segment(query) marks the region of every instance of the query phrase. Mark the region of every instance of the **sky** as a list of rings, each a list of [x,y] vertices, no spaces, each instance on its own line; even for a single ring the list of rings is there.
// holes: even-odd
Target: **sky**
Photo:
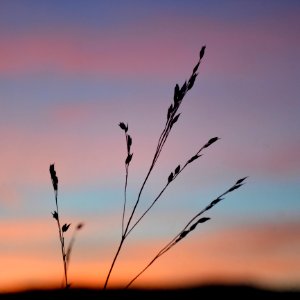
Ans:
[[[300,287],[300,159],[300,105],[299,96],[300,60],[300,1],[192,1],[136,1],[0,0],[0,234],[0,292],[31,288],[60,287],[64,275],[56,224],[50,213],[56,209],[48,165],[54,163],[59,181],[58,198],[61,222],[72,224],[66,235],[67,243],[79,221],[85,224],[76,237],[69,270],[69,278],[73,286],[102,287],[120,239],[124,195],[126,144],[119,122],[127,122],[132,140],[133,158],[129,168],[126,220],[136,200],[138,192],[150,166],[160,134],[165,124],[168,108],[172,102],[175,84],[182,85],[189,77],[198,60],[201,47],[206,44],[206,51],[194,86],[187,94],[180,109],[181,114],[170,135],[143,192],[134,220],[138,218],[163,188],[171,171],[191,157],[211,138],[216,136],[221,139],[204,151],[203,156],[191,164],[170,185],[152,209],[126,240],[111,276],[109,287],[125,286],[187,222],[193,216],[242,177],[249,176],[244,186],[230,194],[204,216],[212,218],[203,224],[158,260],[134,283],[133,287],[179,287],[213,282],[244,283],[278,289]]]

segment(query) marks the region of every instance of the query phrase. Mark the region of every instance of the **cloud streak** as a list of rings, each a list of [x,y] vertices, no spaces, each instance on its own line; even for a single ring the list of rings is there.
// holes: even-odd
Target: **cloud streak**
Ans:
[[[288,57],[290,51],[284,44],[291,43],[299,48],[299,44],[293,39],[294,33],[293,28],[287,32],[286,25],[276,32],[271,29],[276,25],[271,18],[266,22],[258,21],[255,25],[238,27],[234,24],[218,22],[210,18],[194,19],[179,17],[182,22],[174,22],[175,16],[158,16],[154,24],[148,20],[141,22],[139,31],[135,30],[136,24],[127,25],[126,29],[117,31],[101,29],[97,32],[90,30],[79,28],[75,31],[65,28],[57,28],[52,31],[46,29],[39,32],[30,32],[24,35],[3,36],[0,48],[1,57],[0,66],[0,74],[9,76],[35,74],[42,72],[51,72],[64,75],[85,74],[95,74],[111,77],[156,75],[163,76],[168,76],[184,67],[183,58],[192,56],[189,49],[200,49],[199,41],[195,42],[195,37],[201,34],[203,43],[207,43],[210,50],[209,57],[213,57],[207,71],[216,75],[216,70],[225,70],[226,74],[238,74],[242,75],[251,72],[255,72],[263,67],[265,71],[273,68],[271,58],[278,54],[272,54],[274,49],[283,57]],[[291,21],[296,18],[292,13],[285,16]],[[221,53],[217,45],[224,45]],[[172,23],[172,31],[168,28]],[[261,64],[262,58],[266,64]],[[185,44],[191,44],[187,48]],[[178,32],[177,36],[172,33]],[[187,37],[186,32],[190,32]],[[177,42],[182,39],[182,43]],[[251,44],[251,49],[247,46]]]

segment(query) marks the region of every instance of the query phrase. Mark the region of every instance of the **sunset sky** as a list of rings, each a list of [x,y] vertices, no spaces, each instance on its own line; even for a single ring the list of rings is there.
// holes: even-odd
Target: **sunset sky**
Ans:
[[[126,285],[185,224],[189,219],[242,177],[249,176],[245,185],[204,215],[211,218],[159,260],[136,281],[133,287],[176,287],[212,282],[247,283],[274,288],[300,287],[300,99],[300,19],[300,1],[282,1],[148,0],[125,1],[63,0],[0,0],[0,287],[0,292],[26,288],[59,287],[64,276],[56,223],[51,214],[56,207],[48,166],[54,162],[59,182],[59,201],[61,217],[64,223],[72,223],[67,239],[78,222],[84,222],[85,226],[78,234],[71,259],[69,276],[73,286],[102,287],[121,235],[121,226],[126,150],[124,134],[117,124],[127,122],[133,141],[132,150],[134,154],[129,170],[128,189],[128,211],[133,205],[151,162],[159,136],[166,121],[167,109],[172,102],[175,83],[182,85],[189,77],[198,60],[201,47],[206,44],[206,51],[194,86],[186,96],[180,110],[181,115],[172,132],[144,191],[136,218],[142,213],[164,186],[171,171],[192,156],[211,138],[217,136],[222,138],[205,151],[204,155],[192,164],[172,183],[152,210],[132,233],[126,242],[111,277],[109,287]]]

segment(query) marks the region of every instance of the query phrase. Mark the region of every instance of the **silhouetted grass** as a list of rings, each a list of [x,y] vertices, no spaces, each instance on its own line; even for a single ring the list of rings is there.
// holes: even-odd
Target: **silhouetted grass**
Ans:
[[[127,152],[125,162],[125,173],[124,200],[122,218],[121,239],[107,275],[104,285],[105,290],[118,257],[125,241],[128,236],[157,202],[168,187],[172,184],[185,168],[202,156],[202,151],[216,142],[219,138],[214,136],[181,166],[180,164],[170,173],[163,188],[154,199],[148,208],[138,217],[136,221],[132,224],[133,217],[140,202],[142,193],[149,178],[157,162],[167,140],[175,124],[179,119],[180,115],[179,110],[187,93],[193,87],[198,74],[197,72],[205,53],[206,46],[203,46],[200,52],[198,61],[193,69],[192,73],[188,81],[185,81],[181,87],[177,84],[175,85],[174,92],[173,102],[169,107],[167,111],[167,116],[165,125],[159,137],[155,152],[151,163],[144,180],[139,190],[137,198],[126,222],[125,219],[126,215],[127,193],[127,187],[129,172],[129,167],[133,157],[131,149],[132,145],[132,138],[128,133],[128,125],[123,122],[119,123],[120,128],[124,131],[126,142],[126,146]],[[179,233],[164,247],[158,253],[143,270],[136,275],[129,283],[126,287],[127,288],[161,256],[183,239],[201,223],[207,222],[210,218],[206,217],[199,217],[204,213],[209,210],[215,205],[222,200],[225,195],[241,187],[246,177],[240,179],[230,188],[214,200],[206,207],[195,215]]]
[[[128,125],[123,122],[119,123],[120,128],[124,131],[126,146],[125,171],[124,197],[121,226],[121,239],[106,278],[103,289],[106,290],[111,274],[126,238],[130,235],[135,228],[149,212],[161,197],[167,188],[176,181],[177,177],[182,173],[184,169],[201,157],[203,151],[219,140],[218,136],[211,138],[195,153],[183,164],[178,164],[170,173],[166,179],[165,185],[155,197],[149,206],[137,217],[134,223],[133,218],[136,213],[136,210],[141,200],[142,193],[154,168],[155,167],[172,130],[179,119],[180,115],[179,110],[188,91],[192,89],[198,74],[197,72],[205,53],[206,46],[203,46],[199,55],[199,59],[193,69],[190,77],[180,88],[178,84],[175,85],[173,103],[169,106],[164,127],[159,137],[153,158],[144,180],[138,192],[137,198],[132,209],[129,213],[128,219],[126,221],[127,199],[127,189],[130,164],[133,158],[132,145],[132,138],[128,132]],[[157,254],[127,285],[126,289],[140,276],[160,257],[166,253],[178,243],[188,236],[200,224],[207,222],[211,218],[202,215],[224,199],[224,196],[241,187],[247,177],[238,180],[235,184],[212,201],[203,209],[196,213],[187,223]],[[70,261],[70,257],[74,243],[77,231],[81,229],[84,224],[81,223],[76,226],[68,246],[66,248],[65,239],[65,232],[67,232],[71,224],[65,224],[61,226],[58,203],[58,180],[54,166],[54,164],[50,164],[50,173],[55,195],[56,210],[52,214],[57,223],[64,270],[64,284],[67,289],[70,285],[68,279],[68,269]]]
[[[52,214],[53,218],[56,220],[58,228],[59,238],[60,244],[63,263],[64,273],[64,284],[65,288],[69,288],[70,284],[68,280],[68,270],[70,259],[71,254],[75,240],[76,235],[79,230],[83,227],[83,223],[80,223],[76,226],[68,246],[66,250],[65,236],[65,232],[67,232],[71,224],[69,224],[65,223],[62,227],[61,224],[59,211],[58,200],[58,177],[57,177],[55,169],[54,164],[51,164],[49,169],[52,182],[54,191],[56,208]]]

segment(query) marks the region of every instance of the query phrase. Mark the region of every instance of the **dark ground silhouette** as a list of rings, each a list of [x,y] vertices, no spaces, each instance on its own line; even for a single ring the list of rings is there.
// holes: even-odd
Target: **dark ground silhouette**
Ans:
[[[181,289],[157,290],[137,290],[133,289],[127,290],[104,290],[81,289],[59,290],[39,290],[5,294],[0,294],[0,300],[17,299],[49,300],[56,299],[135,299],[156,299],[182,299],[186,300],[191,299],[195,300],[196,299],[247,299],[284,299],[289,300],[291,299],[300,300],[300,290],[296,291],[276,291],[266,290],[244,285],[209,285],[200,287]]]

